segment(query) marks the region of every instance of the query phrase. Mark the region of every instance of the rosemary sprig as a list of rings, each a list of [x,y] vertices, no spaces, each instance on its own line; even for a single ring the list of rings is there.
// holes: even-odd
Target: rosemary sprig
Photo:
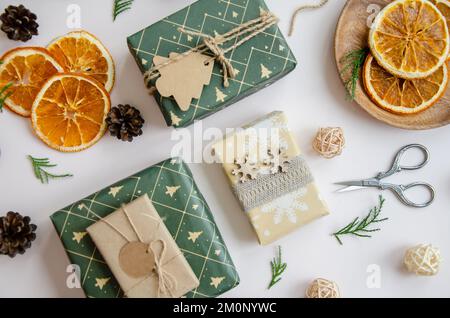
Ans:
[[[339,236],[346,235],[354,235],[360,237],[370,238],[371,237],[370,233],[380,231],[380,228],[374,228],[370,229],[369,227],[374,224],[386,221],[389,218],[384,218],[380,219],[379,217],[385,202],[385,199],[380,194],[379,199],[379,204],[370,210],[369,214],[365,218],[361,220],[357,217],[353,221],[343,228],[337,232],[332,234],[342,246],[343,244]]]
[[[268,288],[269,289],[271,288],[281,280],[281,276],[286,269],[287,268],[287,264],[282,262],[282,255],[281,246],[278,247],[278,252],[277,256],[271,261],[272,278]]]
[[[58,166],[55,164],[51,164],[48,158],[35,158],[30,155],[28,157],[31,161],[33,168],[35,176],[41,181],[41,183],[45,184],[49,182],[49,179],[54,179],[59,178],[72,177],[73,175],[68,173],[66,174],[62,174],[58,175],[47,172],[44,168],[50,168]]]
[[[12,95],[12,92],[7,92],[7,90],[14,84],[11,82],[7,84],[0,89],[0,112],[2,112],[5,101]],[[0,65],[3,64],[3,61],[0,61]]]
[[[361,49],[356,49],[349,52],[340,60],[340,63],[344,65],[341,71],[341,75],[345,78],[344,80],[344,84],[347,91],[347,98],[350,100],[354,100],[357,86],[357,82],[360,76],[361,70],[364,64],[366,57],[369,52],[369,48],[363,48]]]
[[[115,21],[117,17],[117,16],[126,11],[131,9],[132,3],[135,1],[133,0],[114,0],[113,16],[113,20]]]

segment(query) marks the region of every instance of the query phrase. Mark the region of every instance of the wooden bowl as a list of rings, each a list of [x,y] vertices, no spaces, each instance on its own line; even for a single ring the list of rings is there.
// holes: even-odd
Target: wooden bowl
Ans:
[[[380,9],[387,5],[392,0],[348,0],[342,11],[337,27],[335,37],[335,57],[338,70],[340,74],[343,66],[340,62],[343,57],[349,52],[355,49],[360,49],[368,46],[368,42],[369,26]],[[372,116],[381,121],[393,126],[405,129],[414,130],[423,130],[440,127],[450,123],[450,91],[448,88],[440,100],[430,108],[417,114],[409,115],[398,115],[384,110],[371,101],[369,97],[365,92],[361,77],[359,78],[357,85],[355,97],[355,101]]]

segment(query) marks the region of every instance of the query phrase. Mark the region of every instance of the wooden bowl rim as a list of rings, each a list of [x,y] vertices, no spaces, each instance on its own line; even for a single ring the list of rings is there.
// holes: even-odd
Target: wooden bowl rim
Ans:
[[[365,105],[358,100],[358,94],[363,94],[368,97],[365,91],[363,91],[363,86],[361,82],[361,76],[359,79],[359,85],[362,91],[356,93],[355,98],[353,102],[357,104],[374,118],[387,124],[399,128],[409,130],[426,130],[438,128],[445,126],[450,124],[450,117],[446,120],[438,122],[426,124],[417,124],[413,125],[409,123],[401,122],[402,117],[416,116],[420,114],[412,115],[398,115],[389,112],[379,107],[369,99],[372,104],[377,108],[373,109]],[[338,34],[340,34],[340,30],[342,27],[345,12],[350,4],[350,2],[355,0],[347,0],[341,12],[336,26],[334,42],[335,64],[340,78],[343,84],[344,81],[340,73],[339,65],[338,52]],[[386,114],[390,116],[384,116],[380,114]],[[398,119],[401,120],[395,120],[394,117]]]

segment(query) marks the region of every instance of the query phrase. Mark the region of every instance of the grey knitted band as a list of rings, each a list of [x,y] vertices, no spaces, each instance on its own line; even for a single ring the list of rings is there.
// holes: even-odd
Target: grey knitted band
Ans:
[[[270,202],[283,195],[287,194],[305,186],[313,182],[313,177],[308,166],[302,156],[297,156],[291,160],[287,168],[287,172],[282,172],[272,175],[259,175],[257,179],[248,181],[244,183],[238,183],[233,188],[234,193],[241,203],[245,211],[249,211],[256,207],[258,207]]]

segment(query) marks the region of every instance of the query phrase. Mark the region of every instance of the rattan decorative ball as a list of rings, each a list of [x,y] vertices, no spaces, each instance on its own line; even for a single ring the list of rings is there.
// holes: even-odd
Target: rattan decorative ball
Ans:
[[[327,279],[319,278],[320,279],[316,279],[311,283],[306,292],[306,297],[309,298],[340,298],[340,292],[338,287],[336,283]]]
[[[439,249],[429,245],[422,244],[417,246],[410,248],[406,251],[404,258],[404,263],[408,271],[417,274],[415,275],[430,276],[435,275],[438,273],[441,261],[441,257]]]
[[[330,159],[335,157],[341,154],[343,149],[345,146],[345,141],[344,132],[342,128],[338,127],[328,127],[324,128],[320,128],[316,136],[313,141],[313,147],[315,151],[325,158]]]

